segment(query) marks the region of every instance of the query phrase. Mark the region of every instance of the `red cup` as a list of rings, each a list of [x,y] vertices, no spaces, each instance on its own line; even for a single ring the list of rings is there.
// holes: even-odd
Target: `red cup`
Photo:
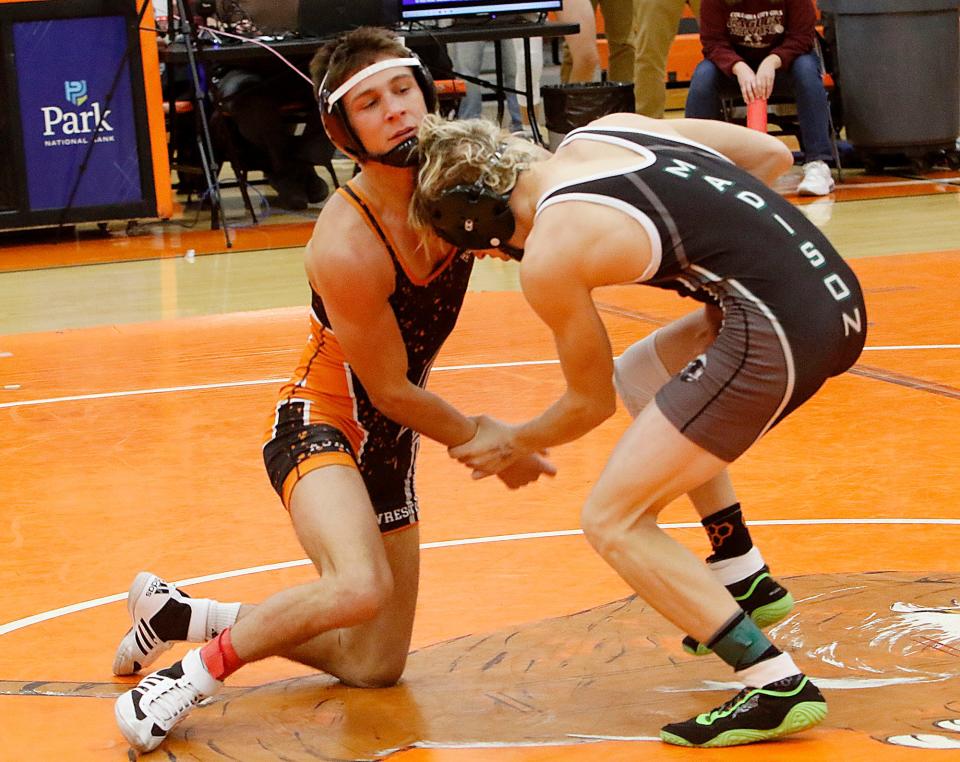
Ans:
[[[748,128],[763,132],[767,132],[767,103],[766,99],[756,99],[747,105],[747,116],[746,123]]]

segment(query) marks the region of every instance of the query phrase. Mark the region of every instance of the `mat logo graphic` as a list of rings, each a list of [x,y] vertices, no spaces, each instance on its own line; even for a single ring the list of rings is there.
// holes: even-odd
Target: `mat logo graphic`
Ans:
[[[64,84],[66,100],[76,106],[82,106],[88,99],[87,88],[87,84],[86,80],[66,80]]]
[[[945,663],[960,656],[960,602],[954,600],[952,606],[926,607],[913,604],[895,603],[890,610],[899,616],[896,623],[881,630],[880,639],[894,639],[903,636],[913,639],[924,650],[931,650],[942,655]],[[940,733],[913,733],[887,736],[886,741],[893,745],[923,749],[951,749],[960,750],[960,718],[950,718],[935,722],[932,726],[941,731],[947,731],[947,735]]]

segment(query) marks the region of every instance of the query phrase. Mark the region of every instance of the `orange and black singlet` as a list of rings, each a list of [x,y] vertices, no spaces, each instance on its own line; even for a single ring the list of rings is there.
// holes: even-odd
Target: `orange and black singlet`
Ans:
[[[417,523],[419,509],[413,480],[420,434],[393,422],[374,407],[334,335],[320,295],[312,292],[311,333],[293,377],[282,388],[264,452],[265,465],[274,487],[287,505],[296,480],[314,467],[336,462],[356,462],[377,514],[382,533]],[[395,316],[407,353],[409,382],[424,387],[435,358],[455,324],[461,308],[474,260],[473,254],[453,250],[426,280],[415,279],[403,268],[395,246],[375,211],[352,183],[337,191],[358,211],[382,243],[395,269],[395,288],[388,300]]]

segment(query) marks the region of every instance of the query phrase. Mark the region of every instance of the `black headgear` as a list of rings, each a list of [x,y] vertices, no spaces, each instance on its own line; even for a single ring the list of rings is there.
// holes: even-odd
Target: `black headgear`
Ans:
[[[476,250],[498,248],[512,258],[518,260],[522,259],[523,251],[507,244],[515,229],[515,218],[509,205],[510,191],[503,194],[495,192],[478,179],[473,185],[458,185],[442,192],[438,198],[428,204],[430,223],[440,238],[462,249]]]
[[[364,68],[333,90],[327,87],[325,77],[319,92],[319,100],[322,124],[330,140],[339,148],[357,161],[375,161],[395,167],[407,167],[416,166],[419,160],[416,136],[410,138],[383,154],[375,155],[368,152],[351,126],[343,102],[343,97],[352,87],[343,88],[358,76],[355,84],[376,71],[369,71],[374,67],[387,68],[403,66],[409,66],[423,95],[428,113],[435,112],[437,103],[436,89],[430,72],[413,52],[406,50],[407,57],[386,59]]]

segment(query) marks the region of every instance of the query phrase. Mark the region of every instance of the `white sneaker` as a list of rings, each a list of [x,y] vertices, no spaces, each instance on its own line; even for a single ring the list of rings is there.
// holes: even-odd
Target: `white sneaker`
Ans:
[[[127,742],[138,752],[148,752],[160,745],[175,726],[184,719],[191,710],[205,699],[215,695],[222,686],[222,682],[213,678],[203,664],[199,649],[193,649],[181,660],[170,667],[151,674],[141,680],[138,686],[120,696],[115,705],[115,717],[120,730]]]
[[[129,589],[127,605],[132,623],[131,629],[126,633],[117,649],[113,665],[113,672],[116,676],[133,674],[150,665],[163,653],[171,648],[174,642],[187,639],[191,610],[190,606],[182,601],[185,596],[175,586],[148,572],[139,572]]]
[[[825,162],[819,160],[803,164],[803,180],[798,184],[797,191],[800,195],[824,196],[829,194],[836,186],[830,169]]]

